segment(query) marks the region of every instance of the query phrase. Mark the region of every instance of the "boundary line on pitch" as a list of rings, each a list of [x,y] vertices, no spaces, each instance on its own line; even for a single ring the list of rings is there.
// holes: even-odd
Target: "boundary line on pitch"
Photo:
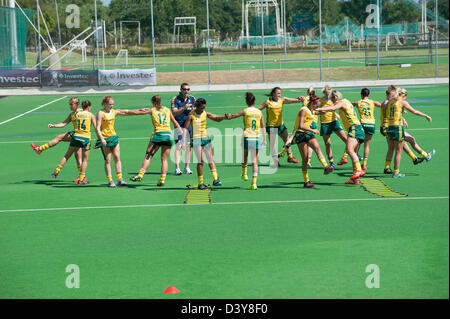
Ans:
[[[315,203],[334,202],[367,201],[403,200],[422,200],[445,199],[449,199],[449,196],[437,196],[435,197],[413,197],[391,198],[360,198],[338,199],[328,199],[306,200],[265,201],[232,202],[219,202],[208,204],[205,205],[248,205],[274,204],[297,203]],[[192,206],[204,205],[206,204],[193,204],[175,203],[169,204],[151,204],[133,205],[111,206],[99,206],[77,207],[48,208],[26,209],[4,210],[0,210],[0,213],[29,212],[50,211],[84,210],[95,209],[138,208],[165,207]]]
[[[56,99],[52,101],[37,107],[24,113],[18,115],[5,121],[1,122],[0,121],[0,125],[2,125],[13,120],[21,117],[34,111],[44,107],[48,105],[63,99],[67,97],[67,95],[60,98]]]
[[[33,142],[37,143],[48,142],[48,140],[36,140],[30,141],[32,140],[28,141],[0,141],[0,144],[12,144],[29,143]],[[409,131],[424,131],[431,130],[429,131],[436,130],[449,130],[449,128],[418,128],[416,129],[406,129]],[[147,140],[151,137],[149,136],[147,137],[121,137],[120,140]],[[231,136],[236,136],[234,135],[230,135],[226,134],[222,136],[228,137]]]

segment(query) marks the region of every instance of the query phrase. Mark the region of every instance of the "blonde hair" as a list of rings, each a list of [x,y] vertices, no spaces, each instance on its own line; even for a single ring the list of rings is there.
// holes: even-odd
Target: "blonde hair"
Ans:
[[[80,102],[78,97],[72,97],[71,99],[70,97],[69,103],[70,105],[75,104],[79,104]]]
[[[403,88],[398,88],[397,93],[399,94],[397,95],[403,96],[407,96],[408,94],[407,95],[407,90]]]
[[[307,91],[307,95],[309,96],[313,96],[315,95],[315,91],[314,86],[313,88],[312,86],[308,88]]]
[[[343,97],[342,93],[336,90],[333,90],[331,93],[330,99],[333,101],[338,101],[343,99]]]
[[[327,99],[330,99],[332,91],[332,89],[327,83],[327,86],[326,84],[322,90],[322,92]]]
[[[109,101],[113,99],[113,97],[108,95],[109,96],[104,96],[102,100],[101,105],[105,107],[108,103]]]

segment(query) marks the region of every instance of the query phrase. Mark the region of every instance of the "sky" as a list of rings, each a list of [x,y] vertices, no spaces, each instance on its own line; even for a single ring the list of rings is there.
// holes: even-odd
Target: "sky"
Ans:
[[[100,0],[102,1],[104,5],[108,6],[111,1],[112,0]]]

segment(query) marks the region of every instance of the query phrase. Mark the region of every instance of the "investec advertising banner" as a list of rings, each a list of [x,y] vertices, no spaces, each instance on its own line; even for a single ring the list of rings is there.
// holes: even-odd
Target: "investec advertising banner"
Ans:
[[[12,70],[0,69],[0,87],[39,87],[39,70],[28,70],[20,69]]]
[[[141,85],[156,85],[156,68],[150,69],[128,69],[106,70],[99,70],[100,85],[111,86],[118,86]]]
[[[75,70],[61,71],[63,70],[43,70],[42,73],[42,85],[45,86],[62,87],[71,86],[69,87],[78,86],[97,86],[98,82],[97,71]]]

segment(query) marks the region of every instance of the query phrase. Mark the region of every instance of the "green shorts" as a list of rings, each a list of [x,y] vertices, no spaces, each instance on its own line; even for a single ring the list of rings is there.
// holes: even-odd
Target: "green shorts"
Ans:
[[[294,136],[293,141],[292,139],[292,144],[299,144],[307,142],[312,139],[315,138],[314,133],[310,132],[305,132],[297,131]]]
[[[375,124],[371,124],[363,123],[361,124],[365,134],[370,135],[374,135],[375,133]]]
[[[276,134],[280,135],[281,134],[287,129],[285,125],[283,124],[280,126],[266,126],[266,132],[269,134],[276,132],[276,129],[278,133]]]
[[[163,146],[170,146],[170,148],[173,144],[173,142],[171,132],[156,132],[158,133],[153,133],[151,138],[151,142],[156,145]]]
[[[365,136],[364,131],[361,125],[353,125],[349,127],[348,132],[348,136],[354,138],[358,140],[358,142],[363,143],[365,139]]]
[[[383,136],[387,137],[386,127],[380,127],[380,132]]]
[[[90,150],[91,147],[90,140],[91,139],[83,137],[77,136],[72,136],[70,143],[70,146],[73,147],[77,147],[82,148],[86,150]]]
[[[71,137],[74,135],[75,131],[69,131],[65,133]]]
[[[252,149],[254,149],[259,150],[261,147],[260,142],[260,138],[258,137],[244,137],[243,140],[243,145],[245,150]]]
[[[117,135],[113,136],[112,136],[105,139],[106,143],[106,147],[111,147],[115,146],[119,144],[119,140]],[[95,148],[101,148],[102,146],[101,140],[97,138],[94,149]]]
[[[328,136],[332,134],[333,132],[336,133],[342,130],[344,130],[343,129],[340,124],[340,122],[336,120],[337,121],[335,121],[328,123],[321,123],[320,135],[323,136]]]
[[[196,138],[192,139],[190,143],[191,147],[196,146],[207,147],[211,147],[211,140],[209,136],[201,138]]]
[[[389,140],[398,141],[400,142],[404,140],[405,136],[405,132],[403,124],[402,126],[390,126],[386,129],[389,139]]]

